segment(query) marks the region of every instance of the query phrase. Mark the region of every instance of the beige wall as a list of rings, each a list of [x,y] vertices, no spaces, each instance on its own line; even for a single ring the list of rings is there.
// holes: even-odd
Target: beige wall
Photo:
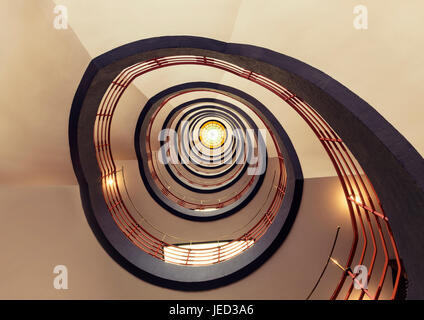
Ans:
[[[0,184],[31,184],[35,185],[58,184],[75,184],[76,180],[71,166],[68,139],[68,123],[70,107],[77,87],[84,71],[91,59],[71,29],[59,31],[53,28],[53,3],[47,0],[33,1],[17,0],[19,1],[0,1],[0,20],[2,24],[0,31],[2,61],[0,75],[0,85],[2,89],[0,97],[1,116],[0,121],[0,143],[1,147],[0,168]]]
[[[195,0],[167,1],[127,0],[122,1],[86,0],[57,1],[49,0],[2,0],[0,4],[0,20],[4,27],[0,28],[1,50],[0,84],[2,91],[0,98],[0,143],[1,147],[0,168],[0,184],[31,185],[76,184],[69,156],[67,129],[70,108],[75,91],[88,63],[93,57],[118,46],[135,40],[164,35],[197,35],[227,41],[263,46],[297,58],[329,74],[370,103],[386,118],[423,154],[424,148],[421,121],[423,117],[421,81],[424,70],[421,55],[424,37],[420,14],[424,5],[421,0],[409,0],[402,3],[392,0],[363,0],[369,9],[369,29],[365,31],[355,30],[352,25],[355,0],[337,1],[331,0],[249,1],[201,1]],[[335,171],[329,166],[324,152],[302,120],[287,106],[270,94],[237,78],[199,68],[166,70],[166,75],[159,72],[135,83],[136,87],[131,90],[132,99],[124,106],[128,114],[122,114],[122,119],[134,119],[145,99],[169,86],[185,81],[206,80],[210,79],[242,89],[256,97],[273,111],[290,136],[299,155],[306,177],[333,176]],[[69,27],[66,31],[53,29],[54,9],[56,2],[68,6]],[[121,131],[119,139],[132,139],[133,131]],[[132,145],[122,145],[121,154],[128,154]]]
[[[0,243],[2,243],[2,254],[0,272],[0,299],[258,299],[305,299],[322,270],[331,247],[337,225],[341,226],[340,237],[333,256],[342,262],[346,258],[351,238],[349,218],[337,178],[322,178],[305,180],[304,195],[299,213],[294,225],[287,239],[275,254],[258,270],[244,279],[228,286],[210,291],[189,293],[161,288],[145,282],[131,275],[112,260],[97,242],[86,221],[81,205],[78,188],[69,186],[39,187],[0,187],[0,202],[2,206],[0,229]],[[332,263],[328,269],[313,298],[328,299],[341,273]],[[53,288],[53,269],[55,265],[66,265],[69,273],[69,289],[60,291]],[[384,292],[383,297],[389,297]]]
[[[186,293],[160,288],[137,279],[119,267],[98,244],[85,219],[70,159],[68,140],[68,121],[72,100],[81,77],[92,57],[125,43],[154,36],[184,34],[211,37],[219,40],[259,45],[290,55],[322,70],[341,82],[374,106],[385,117],[423,154],[424,147],[421,121],[423,117],[421,80],[423,75],[422,51],[424,35],[420,14],[424,6],[423,1],[365,0],[370,16],[369,31],[356,31],[352,26],[354,1],[313,0],[267,1],[216,1],[206,9],[202,1],[164,1],[165,8],[155,1],[36,0],[2,0],[0,4],[1,37],[0,100],[0,240],[2,251],[0,270],[0,298],[50,298],[54,299],[113,298],[183,298],[266,299],[305,298],[317,278],[326,259],[337,224],[343,227],[335,255],[341,262],[345,258],[351,237],[345,202],[335,178],[307,179],[300,211],[293,228],[284,244],[266,264],[245,279],[223,288],[200,293]],[[213,79],[222,83],[245,89],[275,112],[292,139],[307,177],[323,177],[335,174],[320,147],[290,110],[278,104],[272,96],[231,77],[214,74]],[[175,69],[165,77],[160,72],[136,83],[121,102],[129,111],[120,113],[114,124],[117,159],[131,159],[133,130],[126,130],[133,125],[140,108],[150,95],[181,81],[181,71]],[[69,6],[70,29],[58,31],[53,28],[53,7],[59,2]],[[64,263],[69,269],[69,291],[58,291],[53,288],[53,266]],[[314,297],[328,298],[340,271],[330,264],[328,272]],[[184,81],[198,80],[208,76],[202,68],[184,74]]]
[[[283,0],[245,0],[241,1],[179,0],[150,1],[146,0],[125,0],[117,2],[113,0],[57,0],[53,2],[68,5],[70,25],[91,56],[96,56],[114,48],[136,40],[165,35],[190,35],[208,37],[223,41],[261,46],[291,56],[319,69],[343,84],[370,104],[412,143],[419,153],[424,154],[424,138],[421,121],[424,117],[422,105],[422,80],[424,72],[422,57],[424,33],[422,26],[422,15],[424,4],[423,0],[408,0],[401,2],[394,0]],[[231,85],[253,95],[273,111],[293,141],[303,166],[305,177],[319,177],[335,175],[334,171],[326,164],[326,155],[300,117],[272,94],[247,81],[227,73],[218,82]],[[183,66],[178,70],[163,70],[144,76],[145,80],[137,81],[136,85],[142,93],[148,96],[182,81],[201,79],[208,70]],[[353,26],[353,9],[358,3],[368,7],[368,30],[356,30]]]

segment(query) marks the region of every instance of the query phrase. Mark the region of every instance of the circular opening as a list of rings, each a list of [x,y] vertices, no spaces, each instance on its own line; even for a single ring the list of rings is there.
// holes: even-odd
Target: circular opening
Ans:
[[[199,138],[202,144],[206,147],[212,149],[220,147],[224,144],[226,137],[226,129],[220,122],[216,121],[207,121],[201,126],[199,134]]]

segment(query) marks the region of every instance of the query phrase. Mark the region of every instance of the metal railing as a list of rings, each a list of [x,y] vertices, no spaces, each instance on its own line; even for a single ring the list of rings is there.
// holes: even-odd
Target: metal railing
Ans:
[[[127,206],[117,185],[116,167],[113,158],[110,146],[110,130],[112,118],[118,102],[124,91],[135,78],[145,73],[167,65],[186,64],[191,61],[180,57],[175,62],[173,57],[165,64],[156,59],[135,65],[123,70],[111,84],[103,98],[97,114],[94,132],[94,140],[97,158],[102,175],[102,186],[104,197],[113,218],[121,230],[134,244],[147,253],[157,258],[165,260],[164,248],[168,248],[167,259],[173,263],[184,265],[201,265],[218,263],[229,259],[248,249],[252,245],[245,245],[256,241],[264,234],[273,221],[283,200],[286,182],[286,176],[284,160],[278,149],[280,170],[278,183],[272,203],[257,223],[242,236],[214,248],[186,248],[165,242],[153,235],[135,220]],[[185,201],[175,196],[174,201],[180,204]],[[240,198],[240,193],[230,200],[234,201]],[[228,205],[222,202],[210,206]],[[275,143],[276,141],[271,131],[269,131]],[[167,188],[163,192],[169,192]],[[246,188],[252,184],[249,183]]]
[[[275,94],[292,107],[304,120],[314,132],[330,159],[336,171],[345,196],[352,227],[352,242],[347,259],[344,263],[344,269],[349,271],[351,266],[365,264],[365,258],[370,242],[372,249],[371,258],[368,264],[368,280],[375,276],[379,277],[376,290],[372,293],[363,289],[358,299],[362,299],[367,292],[371,299],[378,299],[381,293],[391,256],[396,261],[397,271],[391,297],[395,297],[402,269],[399,255],[391,229],[374,189],[367,176],[355,162],[344,142],[320,115],[304,101],[277,83],[261,75],[221,60],[207,57],[191,56],[171,56],[153,59],[133,65],[123,70],[110,85],[99,107],[94,132],[94,139],[99,166],[102,173],[104,197],[112,216],[117,224],[130,240],[144,251],[160,259],[164,259],[163,248],[173,246],[154,237],[135,221],[129,212],[116,185],[116,169],[110,147],[110,124],[117,104],[124,91],[135,78],[151,71],[169,66],[182,65],[201,65],[220,69],[257,83]],[[186,249],[174,246],[175,255],[171,262],[184,265],[196,265],[197,260],[190,257],[201,255],[202,265],[209,260],[211,264],[224,261],[248,248],[237,247],[237,242],[255,241],[263,235],[272,223],[283,200],[286,184],[284,161],[280,152],[279,156],[281,168],[278,186],[272,203],[264,212],[260,221],[241,237],[219,247],[210,249]],[[347,290],[344,298],[349,299],[352,293],[355,277],[347,272],[343,272],[330,299],[336,299],[346,284]],[[385,259],[383,266],[377,275],[375,271],[376,259],[380,248]],[[359,233],[362,239],[362,247],[359,252],[359,259],[354,259],[357,251]],[[269,130],[274,141],[274,134]]]

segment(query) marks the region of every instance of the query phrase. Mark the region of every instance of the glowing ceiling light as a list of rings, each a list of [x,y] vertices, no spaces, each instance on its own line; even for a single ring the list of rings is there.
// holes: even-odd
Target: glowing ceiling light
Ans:
[[[211,149],[219,147],[223,145],[225,141],[227,132],[224,126],[220,122],[216,121],[208,121],[201,126],[199,134],[199,138],[203,145]]]

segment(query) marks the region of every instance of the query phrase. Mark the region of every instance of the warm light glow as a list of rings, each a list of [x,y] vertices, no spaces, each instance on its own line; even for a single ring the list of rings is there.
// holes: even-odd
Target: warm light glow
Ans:
[[[352,194],[351,196],[350,194],[349,199],[350,200],[358,204],[362,204],[361,197],[358,195],[355,196],[355,198]]]
[[[330,260],[341,269],[344,271],[345,271],[345,268],[339,264],[339,262],[335,259],[331,257]]]
[[[107,185],[110,186],[114,185],[114,183],[115,183],[113,178],[108,178],[106,181]]]
[[[202,125],[200,129],[199,138],[203,145],[209,148],[216,148],[221,146],[224,144],[226,136],[226,130],[224,126],[220,123],[216,121],[208,121]]]
[[[248,248],[249,248],[254,244],[254,240],[249,240],[245,241],[234,241],[230,243],[229,241],[205,243],[197,243],[184,245],[168,246],[164,247],[164,262],[180,264],[186,262],[190,265],[206,265],[216,263],[222,260],[227,260],[237,255]],[[218,247],[223,247],[225,244],[225,247],[218,250]],[[202,251],[198,249],[211,249]],[[195,250],[191,251],[188,250]]]
[[[203,212],[209,212],[218,210],[218,208],[205,208],[203,209],[194,209],[194,211]]]

